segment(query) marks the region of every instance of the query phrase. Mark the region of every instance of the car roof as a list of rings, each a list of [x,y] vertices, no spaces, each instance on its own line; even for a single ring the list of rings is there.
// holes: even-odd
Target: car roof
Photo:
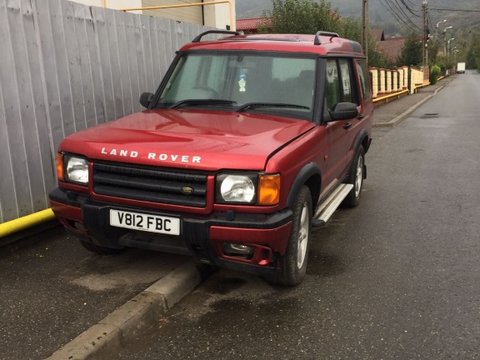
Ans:
[[[183,46],[180,51],[191,51],[204,50],[213,51],[218,50],[227,51],[232,50],[255,51],[280,52],[307,53],[322,55],[331,55],[335,54],[348,55],[359,57],[363,57],[363,52],[359,43],[354,41],[342,38],[332,34],[326,35],[290,34],[261,34],[245,35],[241,34],[222,38],[217,40],[200,41],[202,34],[193,41]]]

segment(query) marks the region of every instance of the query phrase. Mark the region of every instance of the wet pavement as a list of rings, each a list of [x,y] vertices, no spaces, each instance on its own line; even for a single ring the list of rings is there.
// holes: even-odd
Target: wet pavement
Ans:
[[[115,256],[99,256],[88,252],[73,238],[68,235],[59,227],[17,244],[0,248],[0,271],[2,278],[0,285],[0,356],[1,360],[12,359],[42,359],[50,355],[60,347],[103,318],[116,308],[185,261],[185,257],[168,255],[132,249]]]
[[[154,327],[131,343],[118,355],[117,359],[228,359],[232,358],[297,359],[480,359],[480,194],[478,184],[480,144],[479,103],[472,94],[480,93],[480,74],[471,73],[454,81],[395,128],[375,130],[372,147],[366,158],[369,174],[358,208],[339,210],[325,228],[315,230],[306,281],[294,289],[275,288],[257,277],[222,270],[218,272],[180,303]]]
[[[258,277],[223,270],[216,273],[159,321],[158,325],[129,344],[115,359],[221,359],[225,358],[328,359],[480,359],[480,229],[480,196],[477,190],[480,146],[479,105],[472,95],[480,92],[480,75],[470,73],[453,79],[451,84],[394,129],[375,129],[373,146],[367,156],[369,175],[359,208],[339,210],[325,228],[315,230],[306,281],[297,288],[287,289],[271,286]],[[184,261],[184,257],[132,249],[118,256],[103,257],[89,253],[76,241],[57,228],[21,244],[0,249],[0,269],[2,276],[0,287],[0,337],[1,359],[43,359]],[[392,103],[377,109],[376,116],[383,110],[386,118],[402,110],[400,105]]]
[[[439,81],[434,85],[429,86],[419,89],[415,94],[407,95],[384,104],[380,103],[375,106],[375,112],[374,121],[375,125],[380,126],[384,124],[389,124],[392,120],[405,113],[406,110],[410,109],[433,95],[437,91],[441,90],[445,86],[455,79],[455,75],[447,78],[445,78]]]

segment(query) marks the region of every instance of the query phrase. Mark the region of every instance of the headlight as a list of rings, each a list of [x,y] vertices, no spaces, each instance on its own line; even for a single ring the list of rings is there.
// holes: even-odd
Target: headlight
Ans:
[[[85,185],[88,183],[89,176],[88,163],[86,159],[74,156],[70,156],[66,155],[65,160],[66,167],[65,168],[65,180],[70,182],[77,183]]]
[[[217,199],[222,202],[243,203],[253,203],[256,199],[256,191],[257,175],[220,175],[217,180]]]

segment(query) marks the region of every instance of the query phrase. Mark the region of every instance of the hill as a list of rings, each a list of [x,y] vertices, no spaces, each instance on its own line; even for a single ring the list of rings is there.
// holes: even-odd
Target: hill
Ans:
[[[436,23],[441,20],[446,19],[449,21],[445,24],[452,25],[457,29],[462,29],[480,24],[480,13],[466,12],[436,11],[434,8],[478,9],[480,9],[480,0],[458,0],[454,2],[450,0],[430,0],[429,5],[430,31],[434,32]],[[403,27],[395,18],[388,7],[387,3],[392,5],[395,1],[387,0],[370,0],[369,5],[369,13],[371,26],[385,29],[387,35],[400,32],[405,34],[410,30]],[[272,0],[236,0],[237,18],[259,17],[263,15],[265,11],[271,11],[272,4]],[[354,2],[351,0],[330,0],[332,8],[337,10],[341,16],[348,17],[359,17],[361,13],[361,6],[362,2],[358,0]],[[414,0],[410,1],[418,5],[414,9],[421,15],[420,9],[421,9],[422,0]],[[410,14],[410,18],[421,27],[422,18]],[[399,13],[397,10],[397,17]]]

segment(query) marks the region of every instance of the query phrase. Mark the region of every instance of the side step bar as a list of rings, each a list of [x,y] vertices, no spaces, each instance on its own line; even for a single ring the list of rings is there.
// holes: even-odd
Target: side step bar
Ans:
[[[343,201],[348,195],[355,185],[351,184],[340,184],[318,207],[314,215],[314,219],[312,225],[317,227],[325,224],[330,218]]]

